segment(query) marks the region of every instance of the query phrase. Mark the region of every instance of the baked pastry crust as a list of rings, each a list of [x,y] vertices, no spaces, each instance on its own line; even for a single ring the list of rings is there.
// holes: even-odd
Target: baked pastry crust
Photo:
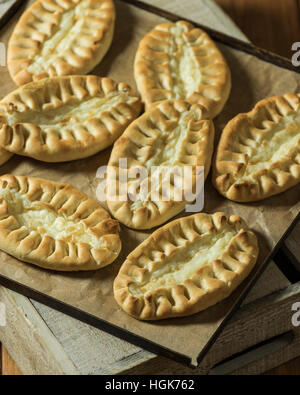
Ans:
[[[257,201],[285,191],[300,182],[300,94],[289,93],[282,96],[271,97],[258,102],[251,112],[238,115],[227,124],[221,136],[217,150],[213,167],[213,182],[218,191],[228,199],[239,202],[248,202]]]
[[[68,184],[62,184],[38,178],[9,175],[0,176],[0,249],[21,260],[48,269],[60,271],[75,271],[96,270],[108,265],[116,259],[121,249],[121,242],[119,236],[119,225],[117,221],[111,219],[108,213],[95,201]]]
[[[114,189],[113,172],[107,174],[107,201],[108,207],[113,216],[128,227],[136,229],[150,229],[163,223],[176,215],[184,209],[187,203],[184,199],[190,191],[189,186],[193,191],[199,178],[198,168],[204,167],[204,181],[207,176],[210,168],[214,141],[214,126],[212,120],[203,120],[202,108],[198,105],[182,101],[164,101],[144,114],[132,123],[114,145],[108,165],[110,169],[115,169],[118,182],[122,182],[121,177],[126,171],[128,179],[127,186],[128,195],[121,188]],[[162,176],[157,184],[157,178],[153,172],[154,168],[171,171],[177,167],[184,172],[184,168],[191,171],[184,179],[185,189],[175,184],[170,174],[171,187],[170,196],[165,194],[163,188],[165,184]],[[139,173],[134,178],[131,174],[140,167],[147,169],[147,176],[144,181],[144,185],[148,185],[148,192],[144,195],[137,195],[137,199],[131,199],[129,195],[135,188],[138,192]],[[127,169],[122,169],[119,161],[123,158],[127,158]],[[156,196],[152,194],[153,189],[157,194]]]
[[[179,99],[203,105],[205,111],[205,119],[211,119],[217,116],[223,108],[229,96],[231,88],[231,74],[228,66],[223,56],[211,38],[202,30],[185,21],[179,21],[175,23],[164,23],[157,26],[141,40],[136,56],[134,69],[137,85],[147,109],[164,100]]]
[[[68,161],[88,157],[108,147],[120,136],[128,125],[139,115],[141,108],[140,98],[136,97],[130,87],[124,83],[118,83],[108,78],[90,76],[75,76],[55,77],[27,84],[19,88],[4,98],[0,103],[0,146],[13,153],[30,157],[47,162],[55,162]]]
[[[236,215],[229,216],[223,213],[216,213],[211,215],[202,213],[187,217],[178,219],[157,230],[131,253],[121,267],[120,271],[114,282],[114,295],[117,302],[127,314],[141,320],[156,320],[191,315],[207,308],[219,302],[229,296],[233,291],[249,274],[256,262],[258,255],[258,246],[255,234],[247,229],[242,219]]]
[[[6,150],[1,147],[0,148],[0,166],[1,166],[9,160],[13,155],[13,154]]]
[[[11,77],[18,86],[32,81],[49,77],[76,74],[87,74],[100,62],[110,47],[113,38],[115,19],[115,9],[113,0],[37,0],[22,15],[13,32],[8,45],[8,67]]]

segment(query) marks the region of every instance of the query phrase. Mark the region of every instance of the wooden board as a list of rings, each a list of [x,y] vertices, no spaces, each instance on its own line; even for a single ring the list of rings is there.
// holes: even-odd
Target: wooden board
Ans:
[[[287,256],[296,269],[299,273],[300,276],[300,222],[299,222],[291,233],[288,239],[286,240],[285,245],[286,247],[285,252]]]
[[[254,44],[285,57],[291,58],[291,48],[293,43],[299,41],[300,33],[300,22],[299,18],[300,12],[300,0],[234,0],[216,0],[217,4],[222,7],[225,12],[232,18],[243,32],[249,39]]]
[[[283,279],[278,270],[270,265],[258,281],[257,285],[249,294],[243,306],[230,321],[197,370],[192,370],[175,362],[148,352],[113,336],[91,327],[87,330],[86,325],[53,309],[48,314],[46,305],[33,302],[39,314],[31,307],[30,301],[18,294],[0,287],[0,300],[6,303],[8,315],[7,319],[8,323],[7,328],[0,328],[0,339],[4,335],[6,345],[15,361],[22,361],[22,373],[27,374],[80,374],[87,375],[137,373],[152,374],[158,372],[169,374],[175,374],[208,373],[214,365],[237,353],[241,353],[249,347],[254,347],[261,342],[290,330],[292,326],[288,316],[291,304],[298,298],[300,287],[291,286],[287,281]],[[295,343],[293,348],[283,353],[282,349],[272,353],[267,362],[258,361],[256,367],[251,365],[251,372],[260,373],[298,355],[300,351],[299,347]],[[42,318],[47,313],[48,328]],[[273,283],[278,284],[276,293]],[[22,321],[26,315],[26,326]],[[58,319],[61,325],[56,325]],[[272,325],[269,324],[272,316]]]
[[[97,315],[95,312],[94,308],[97,309],[101,306],[92,306],[89,304],[84,311],[88,314],[84,314],[80,311],[73,309],[75,305],[78,309],[77,300],[73,305],[71,310],[70,307],[59,302],[57,297],[57,293],[53,293],[56,300],[48,298],[43,294],[38,293],[34,293],[32,289],[26,288],[22,285],[19,289],[14,282],[14,286],[20,291],[21,289],[23,293],[34,296],[36,298],[56,307],[61,309],[67,313],[75,315],[79,318],[83,319],[96,325],[100,325],[102,323],[98,320],[95,320],[95,315],[100,319],[102,311],[98,310]],[[221,328],[221,324],[225,322],[224,318],[225,316],[229,317],[229,312],[232,312],[232,302],[235,301],[241,302],[242,298],[241,289],[236,293],[234,297],[222,304],[222,314],[225,312],[224,316],[219,317],[220,319],[213,323],[212,324],[206,336],[203,336],[203,332],[200,331],[199,326],[199,321],[194,323],[195,325],[195,331],[196,333],[194,341],[197,343],[200,339],[207,347],[207,340],[211,339],[211,335],[216,333]],[[136,24],[135,28],[140,29],[138,30],[140,37],[134,37],[137,41],[145,32],[147,28],[147,30],[155,24],[160,22],[162,18],[155,17],[151,14],[147,14],[146,18],[146,14],[141,12],[136,9],[130,8],[125,8],[119,4],[120,9],[122,10],[124,14],[130,17],[134,20]],[[129,65],[128,61],[132,59],[132,55],[134,55],[134,48],[127,48],[126,45],[123,48],[124,51],[128,49],[128,57],[123,53],[122,61],[127,64],[128,68],[124,67],[124,63],[118,69],[118,74],[115,68],[115,72],[119,79],[123,79],[127,80],[132,77],[128,75],[132,70]],[[97,69],[97,72],[105,73],[113,73],[114,65],[116,68],[116,64],[114,64],[110,58],[106,58],[101,67]],[[125,36],[126,31],[124,26],[119,25],[118,30],[119,37],[117,42],[123,45],[128,41],[128,37]],[[55,172],[58,166],[50,171],[46,166],[40,165],[36,167],[35,171],[42,171],[45,176],[55,176]],[[35,277],[34,273],[36,269],[26,267],[26,271],[28,276],[28,283],[26,283],[31,285]],[[117,46],[111,51],[111,54],[114,58],[114,62],[121,62],[120,58],[121,54]],[[21,166],[24,166],[31,161],[23,160],[22,163],[15,159],[14,163],[14,167],[19,171],[25,168]],[[238,56],[235,56],[233,52],[228,48],[222,48],[226,53],[226,54],[231,60],[231,62],[236,62]],[[118,266],[114,267],[102,272],[101,274],[106,273],[104,275],[113,277]],[[137,325],[135,321],[134,323],[136,330],[132,332],[144,333],[145,332],[141,329],[145,327],[141,323]],[[83,164],[88,168],[90,165],[93,171],[91,161],[86,161],[83,163],[78,162],[75,166],[79,166],[77,169],[78,171]],[[127,338],[133,340],[137,341],[141,341],[143,345],[150,347],[150,343],[144,343],[142,337],[139,338],[135,337],[134,339],[127,334]],[[292,217],[292,213],[288,216],[284,216],[282,224],[287,220],[286,225],[287,226]],[[74,278],[69,278],[75,287],[76,289],[76,283],[81,276],[74,276]],[[274,205],[274,210],[277,209],[278,205],[280,201],[276,198],[272,200]],[[279,236],[283,233],[281,229],[278,229],[275,237],[274,235],[274,240],[277,241]],[[55,281],[55,278],[60,278],[66,281],[68,276],[63,276],[53,275],[52,279]],[[205,317],[205,314],[210,314],[210,318],[214,316],[214,315],[210,309],[210,313],[207,312],[203,315],[201,315],[202,319]],[[264,72],[268,75],[268,67],[272,67],[264,64]],[[236,75],[236,83],[240,77],[240,81],[244,81],[243,76]],[[7,282],[3,274],[2,280],[6,285],[10,285],[12,283]],[[168,337],[170,327],[166,328],[165,326],[164,331]],[[255,100],[253,93],[255,94],[255,92],[251,92],[253,96],[249,98],[249,104],[250,106],[251,100]],[[194,357],[193,361],[195,364],[197,357],[196,353],[192,356]],[[262,57],[260,51],[256,50],[256,55]],[[268,252],[267,252],[266,247],[263,251],[266,257]],[[261,259],[261,265],[258,269],[262,269],[263,259]],[[119,325],[119,318],[113,325]],[[106,327],[107,330],[113,331],[112,327]],[[83,178],[85,175],[89,176],[89,174],[83,172],[82,174]],[[22,277],[22,281],[24,282],[25,275],[23,272]],[[122,316],[122,313],[118,312],[115,313],[119,315],[118,318]],[[193,345],[189,346],[193,348],[193,352],[197,351]],[[232,116],[229,112],[225,115],[228,117]],[[31,162],[34,167],[38,165],[35,163]],[[176,328],[176,332],[178,336],[179,329]],[[121,333],[122,335],[126,332],[118,332],[119,336]],[[285,196],[289,196],[290,199],[292,197],[289,193]],[[124,260],[124,255],[129,251],[124,251],[123,258]],[[117,333],[117,329],[118,328],[114,327],[115,333]],[[251,59],[255,65],[256,60]],[[254,74],[251,78],[255,81]],[[254,280],[254,275],[249,279]],[[162,333],[162,328],[161,326],[159,332]],[[223,42],[226,41],[224,37],[222,37]],[[281,76],[284,72],[285,71],[280,71]],[[214,193],[212,189],[210,189],[210,193]],[[74,169],[73,163],[70,168]],[[215,309],[215,314],[218,316],[218,314]],[[272,57],[272,59],[276,60],[276,57]],[[92,318],[89,314],[90,314],[94,314]],[[66,178],[69,178],[73,175],[69,174],[71,175]],[[103,327],[106,325],[102,322]],[[248,48],[249,53],[251,48]],[[25,266],[20,265],[22,266],[25,270]],[[5,270],[9,268],[6,266]],[[72,287],[70,283],[70,290]],[[55,292],[59,291],[57,288]],[[32,271],[31,275],[28,274]],[[200,325],[202,330],[203,326]],[[250,285],[249,281],[247,285]],[[118,316],[116,314],[114,318]],[[182,332],[186,333],[185,330]],[[126,29],[128,27],[126,24]],[[122,262],[120,260],[119,264]],[[199,314],[198,318],[201,316]],[[206,346],[205,352],[207,350]],[[136,47],[136,44],[133,46]],[[221,120],[224,122],[224,119]],[[139,325],[139,328],[136,327]],[[251,50],[253,50],[252,46]],[[9,170],[9,164],[8,167]]]
[[[214,39],[218,42],[252,55],[266,61],[296,72],[299,73],[299,68],[293,65],[290,60],[286,58],[254,45],[244,40],[238,39],[223,33],[220,30],[207,27],[204,22],[203,24],[196,23],[197,26],[203,29]],[[183,19],[192,23],[195,23],[192,17],[183,17],[177,13],[168,11],[165,7],[160,7],[157,0],[153,2],[149,0],[142,1],[138,0],[120,0],[126,3],[133,5],[154,14],[165,18],[171,21],[175,22],[181,19]],[[153,5],[153,3],[158,5]]]

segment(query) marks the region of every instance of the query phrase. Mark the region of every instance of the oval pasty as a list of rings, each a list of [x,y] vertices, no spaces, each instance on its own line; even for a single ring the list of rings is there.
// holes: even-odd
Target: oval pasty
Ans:
[[[141,105],[139,98],[134,95],[130,87],[124,83],[117,83],[110,79],[90,76],[77,76],[55,77],[27,84],[19,88],[4,98],[0,103],[0,146],[13,153],[30,157],[47,162],[55,162],[68,161],[88,157],[108,147],[122,134],[125,129],[140,113]]]
[[[201,104],[205,109],[205,119],[212,119],[221,112],[229,96],[231,88],[231,75],[225,59],[215,44],[205,32],[189,23],[182,21],[175,23],[164,23],[157,26],[142,39],[137,52],[135,62],[135,79],[143,100],[148,109],[152,106],[164,100],[182,99],[194,103]]]
[[[183,210],[188,202],[184,198],[190,190],[194,189],[198,178],[197,173],[197,167],[204,167],[204,181],[210,169],[214,140],[214,126],[212,120],[203,120],[202,108],[198,105],[182,101],[166,101],[156,106],[144,114],[132,123],[114,145],[108,166],[115,170],[115,175],[108,173],[107,180],[107,202],[109,209],[113,216],[128,227],[136,229],[148,229],[160,225]],[[147,176],[141,185],[148,184],[148,190],[145,196],[137,194],[135,199],[129,198],[135,188],[138,193],[142,187],[138,185],[140,175],[135,177],[129,174],[140,167],[147,170]],[[118,183],[126,171],[128,178],[127,188],[128,196],[123,190],[119,190],[118,185],[114,188],[114,180],[110,177],[116,175]],[[185,170],[191,170],[190,176],[184,177],[182,184],[175,184],[172,174],[176,174],[176,168],[182,170],[183,175]],[[123,169],[120,161],[125,157],[127,161],[127,169]],[[164,194],[164,187],[170,185],[170,195]],[[186,185],[186,193],[183,192],[183,185]],[[189,177],[190,181],[190,187],[186,182]],[[157,197],[152,193],[157,192]]]
[[[0,249],[21,260],[44,268],[60,271],[73,271],[96,270],[108,265],[116,259],[121,249],[121,242],[119,236],[119,224],[96,202],[70,185],[57,183],[47,180],[29,177],[9,175],[0,176]]]
[[[131,253],[121,267],[120,271],[114,282],[114,295],[117,302],[125,312],[140,320],[156,320],[191,315],[207,308],[226,298],[248,275],[254,266],[258,256],[258,246],[255,234],[247,229],[241,218],[233,215],[229,216],[223,213],[216,213],[212,215],[202,213],[187,217],[178,219],[157,230]]]
[[[222,133],[215,157],[213,173],[213,182],[218,191],[228,199],[239,202],[246,202],[257,201],[285,191],[300,182],[300,94],[285,94],[285,95],[268,98],[258,102],[251,112],[239,115],[229,122]]]
[[[100,62],[110,47],[113,37],[115,18],[115,8],[112,0],[37,0],[22,15],[13,32],[8,45],[8,68],[11,76],[17,85],[22,85],[31,81],[48,77],[76,74],[87,74]]]

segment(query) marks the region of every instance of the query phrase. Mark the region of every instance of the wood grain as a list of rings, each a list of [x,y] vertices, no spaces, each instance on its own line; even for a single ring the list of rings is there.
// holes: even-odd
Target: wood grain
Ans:
[[[1,375],[21,375],[21,373],[19,369],[13,360],[8,353],[6,349],[2,346],[0,346],[1,354]]]
[[[0,28],[2,28],[5,24],[11,17],[21,5],[23,2],[23,0],[6,0],[5,2],[0,4]]]
[[[295,0],[215,0],[235,22],[252,43],[266,49],[285,57],[290,58],[292,54],[291,47],[293,42],[299,41],[300,33],[300,1]],[[270,375],[285,375],[300,374],[300,357],[285,364],[266,373]]]
[[[300,40],[300,6],[298,0],[215,0],[223,9],[235,22],[252,43],[258,46],[291,59],[292,52],[291,49],[292,43]]]

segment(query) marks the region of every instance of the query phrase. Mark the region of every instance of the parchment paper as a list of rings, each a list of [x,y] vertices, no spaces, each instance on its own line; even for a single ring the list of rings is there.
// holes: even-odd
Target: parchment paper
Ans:
[[[260,269],[266,257],[280,239],[300,210],[300,185],[282,194],[254,204],[237,204],[222,198],[213,188],[209,176],[205,186],[205,212],[223,211],[241,215],[258,236],[260,248],[260,256],[256,267],[247,280],[228,298],[214,307],[190,317],[169,320],[153,323],[140,322],[123,313],[114,300],[112,289],[113,280],[126,257],[150,232],[137,232],[122,227],[121,237],[123,244],[123,249],[117,261],[108,267],[96,272],[76,273],[59,273],[47,271],[19,261],[0,251],[0,274],[68,304],[170,350],[187,357],[195,364],[199,355],[255,276]],[[252,56],[223,45],[219,45],[227,60],[232,72],[233,87],[230,98],[223,112],[215,121],[217,142],[222,129],[228,121],[238,113],[249,111],[259,99],[273,95],[300,91],[300,75],[262,61]],[[109,53],[93,73],[102,76],[108,76],[120,81],[125,81],[135,87],[133,75],[133,60],[140,39],[157,24],[165,21],[165,19],[117,1],[117,19],[115,37]],[[1,174],[10,173],[18,175],[36,176],[56,181],[69,183],[95,198],[95,193],[99,180],[94,179],[99,166],[107,164],[110,153],[109,149],[90,158],[69,163],[49,164],[15,156],[0,169]],[[0,68],[1,97],[16,88],[5,68]],[[14,25],[20,14],[1,32],[0,41],[7,42]]]

